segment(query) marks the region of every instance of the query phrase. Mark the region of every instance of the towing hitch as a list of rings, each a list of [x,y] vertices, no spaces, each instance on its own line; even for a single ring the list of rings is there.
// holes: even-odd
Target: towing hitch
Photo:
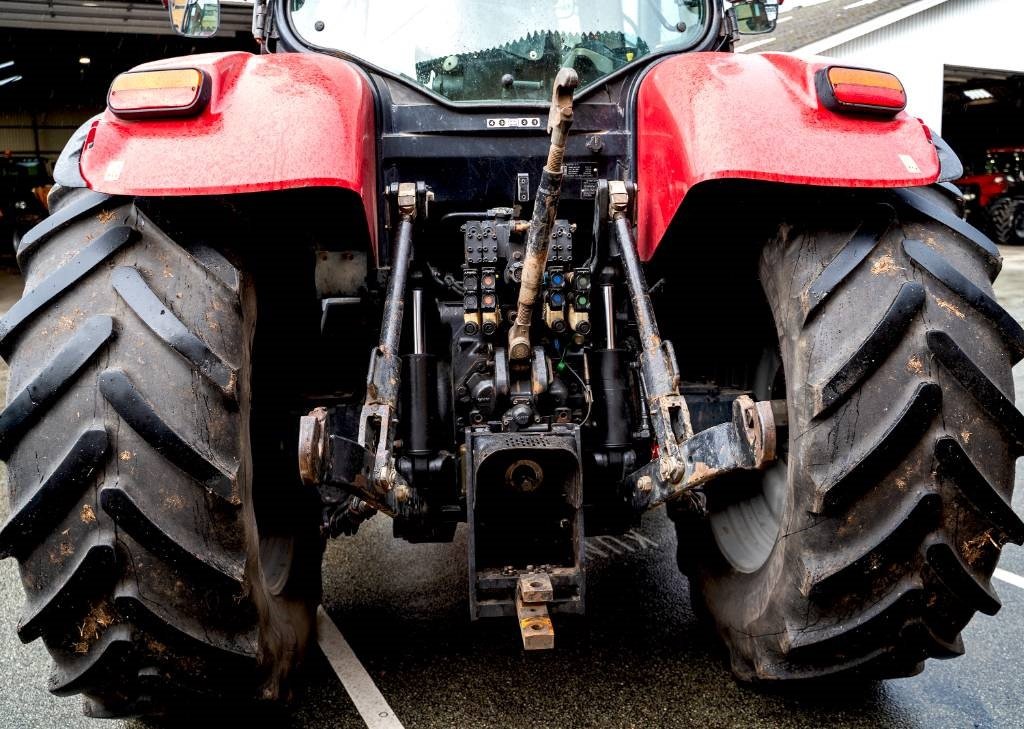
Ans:
[[[658,457],[625,478],[627,495],[636,511],[644,511],[695,490],[718,476],[734,471],[763,469],[776,458],[776,411],[784,412],[784,403],[756,402],[744,395],[734,400],[732,421],[694,433],[685,399],[680,392],[680,380],[674,348],[661,338],[637,250],[630,213],[636,188],[624,181],[608,181],[609,213],[641,341],[640,372]],[[703,500],[695,496],[702,511]]]

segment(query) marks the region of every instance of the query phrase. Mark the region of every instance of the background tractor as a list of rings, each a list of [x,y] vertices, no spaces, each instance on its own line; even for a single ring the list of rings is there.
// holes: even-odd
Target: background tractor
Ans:
[[[451,541],[459,527],[468,532],[468,618],[516,618],[525,649],[553,648],[559,615],[585,611],[584,536],[628,532],[646,510],[664,506],[678,527],[678,560],[700,612],[723,640],[738,679],[769,684],[832,676],[871,678],[914,675],[926,660],[962,654],[960,632],[977,610],[992,615],[1001,605],[989,581],[1005,543],[1024,540],[1024,525],[1009,506],[1024,417],[1014,407],[1010,367],[1024,355],[1024,331],[992,298],[1001,260],[994,244],[960,217],[959,163],[941,140],[905,112],[905,90],[892,74],[781,54],[733,55],[736,35],[772,31],[779,7],[765,1],[669,0],[382,2],[256,0],[253,29],[265,53],[219,53],[168,59],[129,70],[112,81],[105,111],[79,129],[56,166],[49,217],[21,238],[16,255],[26,277],[25,295],[0,322],[0,352],[12,366],[7,406],[0,414],[0,452],[9,467],[12,516],[0,531],[0,553],[18,559],[27,597],[19,637],[43,640],[54,660],[51,692],[86,695],[86,712],[99,717],[166,712],[225,698],[287,698],[314,635],[324,541],[352,534],[369,518],[392,519],[394,537],[418,543]],[[214,25],[216,1],[172,2],[171,18],[204,36]]]
[[[1003,244],[1024,244],[1024,146],[988,149],[982,170],[966,175],[955,182],[963,194],[967,209],[967,219],[990,233],[997,242]]]

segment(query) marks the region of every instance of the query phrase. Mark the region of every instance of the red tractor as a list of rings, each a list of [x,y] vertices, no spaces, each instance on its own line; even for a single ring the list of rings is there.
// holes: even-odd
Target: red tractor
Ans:
[[[913,676],[926,660],[963,654],[960,632],[975,613],[1001,607],[990,580],[1004,544],[1024,541],[1024,525],[1010,506],[1015,461],[1024,443],[1024,417],[1014,407],[1011,366],[1024,355],[1024,330],[992,297],[1001,260],[994,243],[960,218],[959,163],[940,139],[904,111],[905,91],[893,75],[782,54],[733,55],[737,33],[771,31],[779,8],[763,1],[639,0],[411,3],[256,0],[253,29],[265,52],[198,55],[145,64],[114,79],[105,111],[80,129],[57,164],[50,217],[22,238],[17,254],[26,278],[25,296],[0,320],[0,350],[12,367],[8,404],[0,416],[0,450],[8,465],[12,509],[0,546],[19,561],[27,599],[19,637],[43,640],[54,660],[51,692],[86,695],[86,713],[107,717],[199,707],[204,700],[285,697],[314,638],[324,545],[374,517],[391,519],[395,537],[418,543],[451,541],[461,523],[468,533],[469,619],[506,619],[528,649],[552,648],[560,615],[584,612],[584,536],[627,532],[645,511],[663,505],[678,528],[678,559],[699,609],[727,646],[737,678],[769,684],[838,675],[865,678]],[[213,26],[205,0],[199,31]]]
[[[956,183],[962,192],[966,205],[968,219],[987,229],[998,243],[1024,245],[1024,147],[992,148],[987,152],[983,171],[960,178]]]

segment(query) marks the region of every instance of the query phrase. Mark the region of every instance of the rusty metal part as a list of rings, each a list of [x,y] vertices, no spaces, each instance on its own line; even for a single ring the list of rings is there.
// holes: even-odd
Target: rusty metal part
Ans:
[[[562,186],[564,149],[573,120],[573,94],[580,81],[577,73],[572,68],[562,68],[555,80],[549,116],[548,130],[551,140],[547,162],[542,172],[528,234],[515,322],[509,332],[509,357],[514,360],[526,360],[531,354],[530,327],[532,323],[534,307],[539,295],[548,256],[548,246],[557,211]]]
[[[416,183],[400,183],[398,187],[397,200],[398,212],[403,219],[407,217],[411,219],[415,217],[417,205],[417,187]]]
[[[552,331],[558,334],[564,333],[566,326],[566,320],[564,307],[553,308],[549,303],[545,303],[543,307],[542,315],[546,326]]]
[[[402,330],[406,291],[413,248],[413,226],[417,217],[425,214],[431,196],[424,183],[402,183],[388,187],[398,213],[390,275],[386,291],[379,344],[371,353],[364,404],[360,414],[357,441],[326,433],[326,413],[321,417],[317,411],[302,419],[299,445],[300,473],[306,483],[329,483],[339,486],[361,500],[360,514],[375,509],[392,515],[402,508],[412,508],[418,501],[415,494],[399,473],[393,451],[396,434],[402,363],[399,350]]]
[[[319,407],[300,419],[298,454],[299,471],[301,479],[304,484],[314,486],[320,484],[323,478],[327,440],[326,426],[327,412],[326,408]]]
[[[586,590],[585,584],[582,480],[583,476],[582,449],[580,428],[556,426],[544,431],[492,432],[482,429],[468,431],[462,464],[466,503],[468,567],[470,588],[470,612],[472,619],[516,616],[519,577],[544,572],[552,587],[552,598],[546,601],[549,613],[583,614]],[[532,552],[535,566],[512,566],[513,552],[524,538],[524,525],[547,523],[545,519],[556,515],[539,502],[558,509],[559,529],[548,546]],[[572,554],[571,566],[566,564],[566,554]],[[543,481],[537,482],[537,474],[543,475]]]
[[[569,327],[574,331],[581,335],[586,336],[590,334],[592,329],[591,325],[589,312],[583,312],[577,311],[574,307],[570,307],[568,319]]]
[[[554,591],[550,576],[543,572],[529,574],[520,575],[517,588],[518,593],[524,603],[547,603],[554,599]]]
[[[609,181],[609,215],[613,223],[623,268],[641,342],[640,369],[646,391],[646,403],[658,448],[658,468],[660,481],[678,484],[684,479],[686,469],[680,448],[680,441],[690,438],[693,433],[687,405],[679,390],[679,377],[674,350],[670,342],[661,339],[635,243],[632,224],[628,216],[631,199],[629,187],[623,181]]]
[[[524,650],[549,650],[554,648],[554,628],[546,604],[553,599],[554,591],[550,577],[544,573],[534,573],[520,576],[518,581],[515,602]]]
[[[351,536],[355,534],[361,524],[376,514],[377,510],[356,496],[351,496],[341,505],[325,506],[321,529],[323,536],[330,538],[335,538],[342,535]]]
[[[391,273],[387,288],[380,342],[372,352],[368,373],[366,397],[360,419],[358,442],[375,455],[369,494],[358,494],[371,503],[380,501],[401,479],[395,466],[392,450],[395,434],[401,375],[401,361],[399,349],[404,310],[405,292],[412,253],[412,236],[415,207],[413,203],[410,213],[408,206],[399,206],[402,214],[397,233]]]
[[[734,409],[739,406],[744,434],[754,456],[754,469],[761,469],[766,464],[774,460],[776,456],[777,438],[773,401],[754,402],[749,396],[739,396],[734,404]]]
[[[525,493],[534,492],[542,486],[544,482],[543,470],[535,461],[528,459],[521,459],[509,465],[505,474],[505,483],[508,488]]]
[[[733,403],[733,416],[731,421],[700,431],[680,444],[680,454],[685,465],[683,478],[677,483],[662,478],[658,464],[654,461],[630,475],[625,481],[630,489],[633,507],[638,511],[649,509],[694,490],[725,474],[742,470],[761,470],[776,459],[777,447],[777,430],[772,401],[756,402],[746,396],[740,396]]]

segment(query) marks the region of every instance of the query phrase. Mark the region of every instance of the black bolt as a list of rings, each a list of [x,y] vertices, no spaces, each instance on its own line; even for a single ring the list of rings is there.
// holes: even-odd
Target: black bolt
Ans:
[[[325,25],[323,21],[316,21],[314,25],[316,31],[323,31],[325,27]]]

